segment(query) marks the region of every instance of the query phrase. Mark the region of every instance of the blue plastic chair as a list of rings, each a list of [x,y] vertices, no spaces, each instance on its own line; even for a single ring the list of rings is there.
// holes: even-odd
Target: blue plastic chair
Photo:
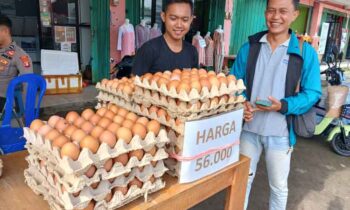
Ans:
[[[22,150],[24,149],[25,140],[23,136],[23,128],[15,128],[11,127],[12,112],[13,108],[16,91],[16,87],[21,84],[26,83],[27,90],[26,93],[26,99],[25,103],[24,112],[25,126],[28,127],[30,126],[31,122],[39,117],[40,106],[41,102],[46,90],[46,81],[42,76],[34,74],[25,74],[17,77],[10,81],[7,90],[6,96],[5,111],[3,120],[2,124],[0,128],[0,149],[2,153],[6,154]]]

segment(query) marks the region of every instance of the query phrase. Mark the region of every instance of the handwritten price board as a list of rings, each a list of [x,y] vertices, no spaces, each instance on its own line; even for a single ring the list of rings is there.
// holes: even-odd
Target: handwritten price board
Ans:
[[[186,183],[194,181],[211,174],[239,160],[239,140],[242,128],[243,110],[239,110],[230,112],[205,119],[194,121],[186,122],[185,127],[184,143],[182,155],[184,158],[181,163],[180,178],[180,183]]]

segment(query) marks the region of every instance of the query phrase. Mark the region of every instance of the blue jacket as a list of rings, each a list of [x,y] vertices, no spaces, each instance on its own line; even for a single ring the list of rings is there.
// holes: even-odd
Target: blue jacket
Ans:
[[[320,67],[317,54],[313,47],[307,43],[303,43],[302,56],[299,46],[299,41],[295,34],[290,31],[291,36],[287,52],[290,57],[287,71],[286,88],[285,98],[281,99],[282,107],[280,112],[286,116],[289,130],[290,147],[294,146],[296,142],[296,136],[292,124],[289,120],[290,116],[295,115],[300,115],[306,113],[320,98],[322,94],[321,90]],[[255,69],[261,45],[259,41],[263,35],[268,31],[264,31],[249,37],[249,42],[245,43],[240,49],[230,73],[236,76],[237,79],[243,79],[247,88],[245,93],[248,99],[250,99],[250,95],[254,78]],[[300,93],[295,93],[296,88],[299,83],[300,78]]]

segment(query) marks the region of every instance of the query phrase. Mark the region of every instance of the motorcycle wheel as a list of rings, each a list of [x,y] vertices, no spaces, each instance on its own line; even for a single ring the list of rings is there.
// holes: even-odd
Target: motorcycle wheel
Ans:
[[[341,133],[337,133],[333,138],[332,142],[331,140],[331,145],[334,151],[338,154],[343,156],[350,157],[350,148],[346,147],[346,146],[343,141],[343,135],[342,137]]]

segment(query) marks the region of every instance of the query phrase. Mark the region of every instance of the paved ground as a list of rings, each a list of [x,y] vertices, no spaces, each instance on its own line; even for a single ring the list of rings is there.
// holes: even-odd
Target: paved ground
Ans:
[[[289,181],[289,189],[288,210],[350,210],[350,159],[336,155],[330,148],[328,143],[324,141],[324,138],[319,136],[312,139],[300,139],[297,144],[292,156],[292,166]],[[248,210],[264,210],[268,209],[268,205],[269,191],[264,161],[260,161],[255,181],[253,187],[249,206]],[[195,207],[190,210],[218,210],[223,209],[225,195],[225,191],[223,191]]]

